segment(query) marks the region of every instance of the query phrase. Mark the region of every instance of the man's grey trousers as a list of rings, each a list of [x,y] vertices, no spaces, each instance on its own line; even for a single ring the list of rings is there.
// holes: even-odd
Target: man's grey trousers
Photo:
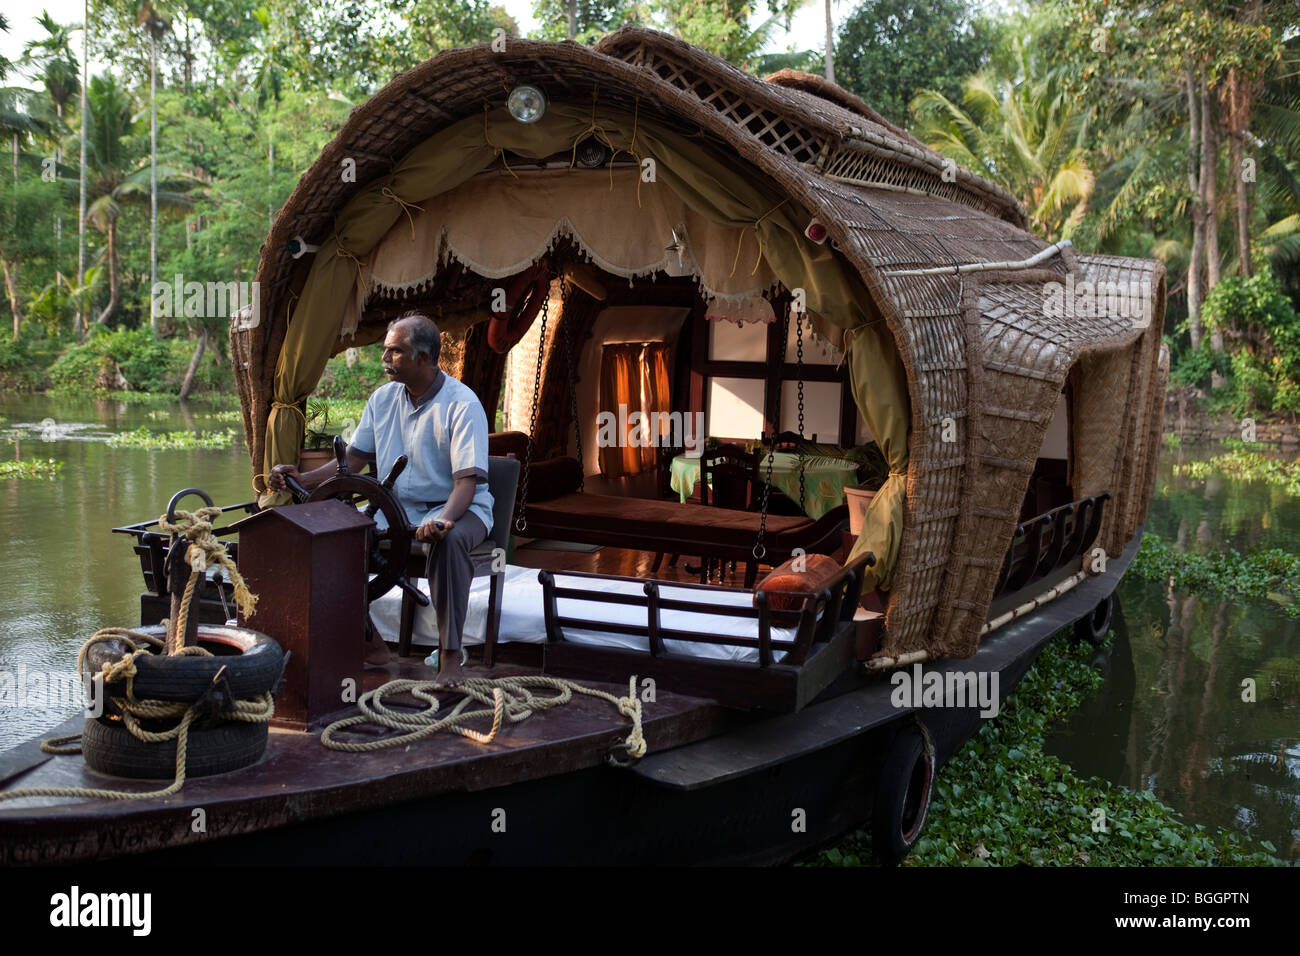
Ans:
[[[436,615],[440,649],[455,650],[461,648],[461,637],[467,611],[468,597],[473,571],[470,552],[486,539],[488,532],[483,522],[472,513],[468,511],[457,520],[452,530],[439,542],[431,543],[426,568],[433,608]]]

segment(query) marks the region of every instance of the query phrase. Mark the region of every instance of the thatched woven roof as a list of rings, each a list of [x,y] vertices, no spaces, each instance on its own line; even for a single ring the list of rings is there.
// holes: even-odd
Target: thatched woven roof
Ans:
[[[889,652],[927,649],[940,654],[971,654],[1039,445],[1071,367],[1088,356],[1108,355],[1125,391],[1108,403],[1085,388],[1090,401],[1116,414],[1119,430],[1107,467],[1084,466],[1090,481],[1106,483],[1118,501],[1104,540],[1111,549],[1126,540],[1144,513],[1153,417],[1164,301],[1163,268],[1157,263],[1075,255],[1068,247],[1031,270],[958,271],[960,266],[1025,261],[1048,247],[1029,231],[1023,209],[1006,191],[951,163],[884,120],[859,99],[822,79],[786,71],[766,83],[672,37],[640,28],[624,28],[591,48],[511,39],[501,54],[484,45],[445,52],[397,78],[356,111],[306,174],[276,217],[258,262],[264,314],[258,327],[231,335],[255,471],[259,470],[275,363],[294,295],[304,282],[311,261],[291,259],[286,246],[294,235],[316,243],[331,235],[333,218],[358,188],[382,178],[396,160],[435,132],[504,99],[505,91],[522,82],[541,83],[554,97],[589,103],[597,87],[601,100],[699,134],[779,187],[827,226],[832,247],[857,270],[893,335],[908,375],[912,422],[903,537],[887,621]],[[1052,324],[1043,320],[1044,284],[1067,276],[1146,281],[1153,319],[1148,330],[1105,314]],[[357,184],[342,183],[339,163],[347,156],[357,161]],[[942,441],[948,418],[956,422],[958,441]]]

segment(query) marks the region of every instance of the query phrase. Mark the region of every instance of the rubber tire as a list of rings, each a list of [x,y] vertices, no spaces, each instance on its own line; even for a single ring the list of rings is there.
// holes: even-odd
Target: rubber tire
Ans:
[[[872,812],[871,829],[873,851],[882,862],[889,865],[896,864],[909,854],[922,834],[933,792],[936,767],[934,752],[926,754],[922,735],[915,723],[909,723],[897,732],[883,763]]]
[[[1099,646],[1103,644],[1113,624],[1117,603],[1116,595],[1112,593],[1104,599],[1087,615],[1075,622],[1074,631],[1077,640]]]
[[[232,696],[239,699],[254,698],[273,689],[283,670],[284,656],[278,643],[268,636],[247,629],[227,628],[226,633],[239,632],[240,640],[247,645],[242,653],[209,657],[169,657],[158,654],[144,655],[137,659],[133,688],[136,698],[188,702],[196,700],[212,686],[213,679],[222,667],[226,668],[226,679]],[[107,642],[93,646],[87,657],[92,672],[98,671],[102,662],[116,660],[125,653],[125,646]],[[200,625],[200,633],[221,634],[222,629],[212,625]],[[159,625],[138,629],[163,636],[165,632]],[[203,638],[200,643],[224,643]]]
[[[176,742],[147,743],[136,738],[121,722],[99,718],[87,720],[82,734],[82,752],[86,766],[102,774],[137,779],[172,780],[175,774]],[[190,726],[187,745],[187,777],[204,777],[243,768],[257,762],[265,752],[268,739],[268,723],[222,722],[207,728]]]

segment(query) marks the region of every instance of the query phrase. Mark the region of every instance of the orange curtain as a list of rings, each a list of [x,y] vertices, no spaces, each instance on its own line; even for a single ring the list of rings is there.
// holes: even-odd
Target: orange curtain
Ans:
[[[645,432],[649,440],[641,449],[641,465],[644,470],[653,470],[657,464],[657,444],[660,436],[668,437],[668,431],[666,414],[671,411],[669,390],[668,349],[664,343],[647,343],[642,354],[642,390],[644,401],[642,410],[646,414],[665,413],[658,421],[659,428],[654,429],[646,428]]]
[[[630,429],[627,424],[632,412],[641,409],[641,378],[638,368],[640,345],[612,344],[603,347],[600,378],[600,399],[599,408],[602,418],[608,420],[612,415],[613,427],[602,425],[598,430],[598,457],[601,474],[612,479],[640,472],[640,451],[630,443]]]

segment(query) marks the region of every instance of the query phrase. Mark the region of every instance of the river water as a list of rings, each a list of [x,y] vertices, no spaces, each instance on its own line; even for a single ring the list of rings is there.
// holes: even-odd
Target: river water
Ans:
[[[1121,583],[1117,641],[1103,663],[1109,680],[1049,741],[1049,748],[1079,772],[1150,790],[1193,823],[1224,826],[1252,839],[1270,840],[1283,858],[1300,859],[1300,622],[1289,620],[1279,603],[1186,592],[1129,576]],[[145,426],[154,431],[236,429],[242,426],[206,404],[151,406],[104,400],[0,395],[0,458],[54,458],[66,462],[58,480],[0,479],[0,524],[7,537],[0,559],[0,673],[73,672],[77,648],[100,626],[138,624],[142,580],[130,537],[108,533],[115,526],[157,518],[176,490],[198,485],[222,505],[251,498],[247,455],[241,436],[225,450],[150,450],[106,445],[109,434]],[[1222,478],[1190,480],[1172,474],[1177,460],[1208,457],[1214,449],[1165,449],[1146,528],[1189,549],[1273,547],[1300,552],[1300,501],[1269,485]],[[19,707],[0,693],[0,750],[61,723],[73,710],[54,701]],[[1255,678],[1258,700],[1243,702],[1242,680]]]

